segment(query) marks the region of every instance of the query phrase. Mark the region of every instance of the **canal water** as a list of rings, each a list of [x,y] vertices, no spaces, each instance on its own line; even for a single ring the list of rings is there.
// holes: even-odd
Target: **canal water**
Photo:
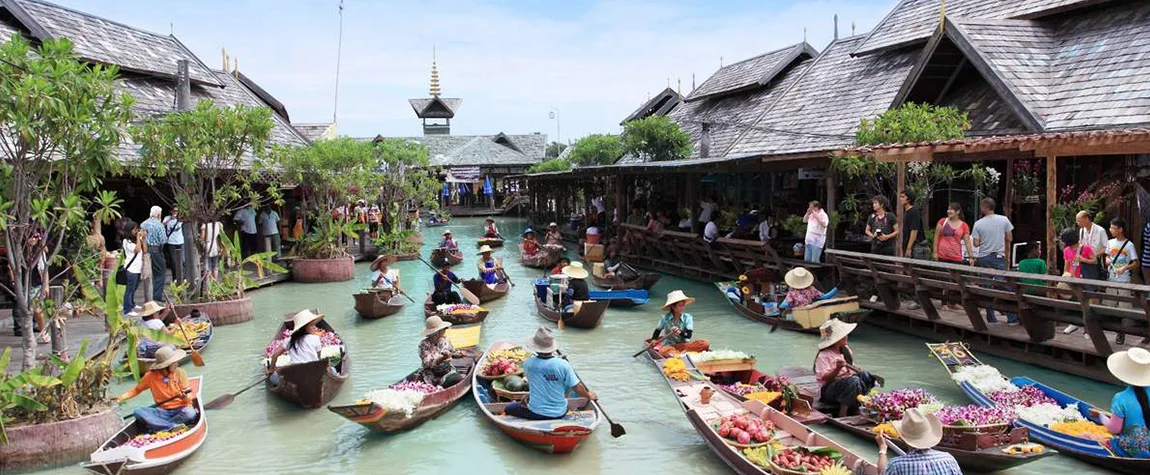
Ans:
[[[614,440],[606,423],[572,455],[550,456],[515,443],[482,418],[470,396],[448,412],[413,431],[391,436],[379,436],[326,410],[301,410],[284,403],[258,387],[240,396],[226,409],[208,412],[209,433],[205,445],[176,472],[183,474],[346,473],[431,474],[627,474],[672,473],[679,475],[732,473],[691,428],[657,370],[644,358],[632,358],[657,323],[658,309],[668,291],[681,289],[698,300],[686,310],[694,316],[697,336],[709,339],[714,349],[731,348],[755,354],[761,369],[771,371],[781,365],[810,365],[816,352],[817,336],[783,331],[768,334],[768,327],[739,316],[711,284],[666,276],[654,287],[651,304],[633,309],[610,309],[599,329],[587,330],[568,328],[558,334],[559,341],[587,385],[598,394],[605,410],[628,430],[625,436]],[[205,353],[206,367],[184,366],[190,375],[205,375],[205,399],[235,391],[260,378],[262,352],[285,313],[317,306],[349,345],[353,374],[333,403],[349,403],[369,391],[396,382],[418,366],[417,346],[423,326],[422,300],[430,286],[430,271],[418,261],[398,263],[404,288],[419,302],[386,319],[366,321],[356,315],[351,294],[369,284],[368,263],[358,264],[355,281],[327,284],[280,284],[250,293],[256,310],[255,321],[219,328]],[[886,377],[889,388],[924,387],[950,404],[969,403],[936,360],[930,357],[923,340],[862,324],[850,337],[858,364]],[[483,327],[481,347],[498,340],[525,341],[539,325],[555,327],[534,313],[531,282],[542,272],[518,265],[516,239],[525,225],[521,219],[499,219],[499,226],[509,245],[497,251],[516,287],[507,298],[486,304],[491,312]],[[1000,368],[1005,375],[1029,375],[1106,408],[1117,388],[1028,365],[980,354],[981,359]],[[1013,470],[1009,474],[1109,473],[1060,454]],[[464,278],[475,276],[474,241],[482,233],[480,219],[454,219],[450,227],[469,254],[455,272]],[[827,427],[818,429],[874,461],[874,444]],[[423,256],[428,256],[443,228],[426,228]],[[122,407],[124,413],[152,401],[145,393]],[[40,473],[81,473],[80,468],[66,467]],[[111,389],[114,395],[128,386],[123,383]]]

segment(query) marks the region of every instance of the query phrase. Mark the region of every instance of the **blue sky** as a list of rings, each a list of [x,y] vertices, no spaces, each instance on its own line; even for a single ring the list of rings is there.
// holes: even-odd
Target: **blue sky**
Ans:
[[[590,133],[617,133],[620,120],[668,83],[688,93],[693,73],[698,84],[718,68],[721,60],[726,64],[801,41],[806,27],[808,41],[821,51],[832,38],[833,14],[840,15],[840,36],[850,36],[852,20],[859,35],[868,31],[896,4],[894,0],[579,1],[443,0],[427,2],[393,2],[345,0],[338,114],[340,134],[355,136],[420,135],[421,128],[406,99],[427,96],[432,48],[436,44],[443,96],[464,99],[452,125],[455,134],[527,133],[543,132],[556,139],[556,121],[548,118],[552,108],[557,109],[564,143]],[[339,0],[310,1],[232,0],[169,1],[165,0],[54,0],[64,5],[162,34],[171,30],[211,67],[220,68],[222,47],[239,60],[239,68],[286,104],[294,123],[332,120]]]

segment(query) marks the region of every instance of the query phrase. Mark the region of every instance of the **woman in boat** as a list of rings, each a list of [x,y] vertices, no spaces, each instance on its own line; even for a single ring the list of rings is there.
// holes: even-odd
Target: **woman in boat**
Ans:
[[[623,266],[624,262],[619,253],[619,249],[617,243],[613,243],[607,247],[607,255],[604,264],[604,278],[612,279],[618,276],[625,280],[631,276],[622,275],[626,269]]]
[[[484,237],[487,238],[500,238],[500,234],[495,223],[495,220],[491,217],[486,217],[484,230],[485,228]]]
[[[847,336],[857,327],[857,323],[844,323],[835,317],[820,325],[820,342],[814,365],[814,369],[820,388],[820,401],[839,406],[838,418],[857,413],[859,404],[857,397],[866,394],[875,387],[877,378],[853,365],[853,356],[848,345]]]
[[[449,387],[464,379],[451,364],[451,358],[463,357],[463,353],[455,349],[446,335],[446,330],[453,325],[449,322],[445,322],[438,316],[433,316],[425,319],[425,329],[421,334],[423,338],[418,347],[422,367],[416,378],[426,383],[443,387]]]
[[[961,468],[952,454],[932,449],[941,442],[943,435],[943,425],[936,415],[922,411],[918,408],[912,408],[905,411],[902,419],[892,424],[900,437],[910,448],[905,455],[899,456],[887,463],[886,451],[887,447],[885,434],[876,435],[878,446],[878,470],[885,475],[917,475],[921,474],[940,475],[962,475]]]
[[[401,291],[399,271],[395,269],[389,269],[389,265],[395,261],[395,256],[380,256],[375,259],[371,265],[372,275],[372,289],[392,290],[396,292]]]
[[[540,246],[537,240],[533,229],[527,228],[523,234],[524,241],[523,242],[523,253],[527,256],[537,256],[540,252]]]
[[[545,235],[545,244],[550,245],[562,246],[562,235],[559,230],[556,222],[549,222],[548,229]]]
[[[440,270],[433,277],[433,287],[432,300],[435,305],[454,304],[458,304],[462,302],[457,292],[452,288],[452,283],[461,284],[462,282],[458,276],[451,271],[451,263],[443,258],[439,263]]]
[[[1108,369],[1119,380],[1128,385],[1125,389],[1115,395],[1112,401],[1110,414],[1100,414],[1097,409],[1091,409],[1091,415],[1099,420],[1114,436],[1104,443],[1117,457],[1150,458],[1150,404],[1147,392],[1150,385],[1150,351],[1136,347],[1129,350],[1116,352],[1110,355],[1107,360]]]
[[[164,314],[167,309],[154,301],[147,301],[138,313],[142,319],[142,326],[151,330],[158,331],[165,331]],[[149,358],[153,358],[158,350],[164,346],[163,344],[156,342],[145,337],[140,339],[137,349],[137,353],[140,357]]]
[[[567,281],[566,290],[563,294],[562,303],[562,312],[570,312],[574,311],[574,302],[590,301],[590,290],[586,280],[590,275],[581,262],[571,262],[570,264],[562,268],[561,272],[565,276]]]
[[[323,346],[320,336],[323,332],[316,324],[325,317],[321,314],[315,314],[306,309],[293,316],[293,328],[290,338],[282,343],[269,358],[269,364],[267,370],[270,375],[269,380],[274,384],[278,384],[278,375],[274,373],[277,358],[286,353],[290,365],[294,365],[312,362],[320,359],[320,352]]]
[[[662,308],[665,313],[647,343],[648,345],[658,342],[658,352],[665,356],[681,352],[696,351],[705,351],[709,349],[709,342],[704,339],[692,340],[694,328],[692,315],[683,310],[696,299],[687,296],[682,290],[674,290],[668,294],[666,302]]]
[[[507,405],[504,410],[506,415],[531,420],[549,420],[563,418],[568,410],[567,394],[573,389],[580,396],[592,401],[597,400],[597,395],[586,388],[576,375],[567,359],[555,357],[558,347],[552,332],[540,326],[531,340],[525,342],[524,347],[536,354],[525,360],[522,364],[525,379],[529,382],[529,394],[526,405],[519,402],[513,402]]]
[[[446,230],[442,232],[443,238],[438,247],[446,250],[453,251],[458,249],[458,244],[453,237],[451,230]]]
[[[503,269],[501,260],[492,257],[492,248],[487,245],[483,245],[477,254],[481,257],[476,264],[480,277],[488,286],[493,287],[502,281],[502,275]]]
[[[187,356],[186,351],[170,346],[165,346],[156,351],[155,360],[149,367],[147,372],[140,380],[137,385],[116,398],[114,402],[121,403],[138,395],[145,390],[149,390],[155,402],[155,407],[149,406],[137,408],[133,413],[137,421],[142,424],[145,431],[151,433],[169,430],[177,426],[188,424],[198,416],[190,395],[191,389],[186,374],[179,367],[180,361]]]
[[[818,290],[814,285],[815,280],[813,274],[803,267],[797,267],[786,273],[784,279],[788,287],[788,290],[784,300],[780,306],[780,309],[784,310],[801,308],[822,299],[827,298],[837,293],[837,289],[833,289],[825,293]],[[791,319],[789,312],[786,318]]]
[[[558,275],[562,275],[563,268],[567,267],[572,262],[566,257],[561,257],[559,261],[556,266],[551,269],[549,275],[553,276]]]

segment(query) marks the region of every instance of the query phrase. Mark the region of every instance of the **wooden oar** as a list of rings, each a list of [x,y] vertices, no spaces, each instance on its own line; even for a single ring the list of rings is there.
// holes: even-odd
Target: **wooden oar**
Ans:
[[[502,278],[508,282],[513,289],[515,286],[514,282],[512,281],[503,268],[499,268],[499,272]]]
[[[592,400],[591,403],[608,422],[611,428],[611,434],[613,438],[618,438],[626,434],[625,428],[621,424],[615,423],[603,409],[601,405],[596,401]],[[572,366],[572,370],[576,377],[584,386],[585,389],[587,386],[583,379],[579,377],[576,370]],[[556,352],[565,360],[569,361],[565,355],[557,349]]]
[[[178,398],[186,396],[184,395],[186,394],[182,392],[172,396],[162,401],[156,403],[149,406],[154,408],[164,404]],[[121,417],[125,420],[134,417],[134,413]]]
[[[170,297],[165,291],[165,296],[168,300],[168,305],[167,309],[171,312],[185,340],[187,341],[190,352],[191,359],[194,365],[198,367],[204,367],[205,363],[201,355],[194,347],[193,339],[189,338],[181,320],[176,313]]]
[[[657,339],[639,352],[635,353],[632,357],[634,358],[639,356],[643,354],[652,349],[667,338],[666,337]]]
[[[221,409],[229,405],[234,401],[235,397],[263,382],[267,380],[270,375],[265,375],[265,376],[235,393],[226,393],[207,403],[204,407],[207,410],[214,410]]]
[[[480,305],[480,299],[468,290],[459,284],[452,281],[444,274],[420,256],[416,256],[418,260],[426,265],[436,273],[442,275],[448,282],[459,290],[465,300],[466,300],[473,305]]]
[[[409,296],[385,276],[381,276],[381,278],[394,288],[393,289],[406,298],[412,303],[416,303],[416,301]]]

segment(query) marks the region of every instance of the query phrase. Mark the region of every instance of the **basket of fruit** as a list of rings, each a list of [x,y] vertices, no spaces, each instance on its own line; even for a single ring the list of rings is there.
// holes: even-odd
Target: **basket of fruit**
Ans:
[[[520,376],[524,373],[520,364],[532,354],[519,346],[514,348],[493,351],[486,355],[485,362],[481,368],[477,376],[482,379],[489,380],[495,380],[504,378],[508,376]]]
[[[513,375],[492,381],[492,389],[498,398],[509,401],[521,401],[529,395],[529,388],[527,380],[517,375]]]
[[[837,466],[842,467],[841,459],[842,455],[837,450],[826,447],[809,447],[797,446],[775,451],[770,458],[770,468],[774,473],[786,475],[800,475],[819,474],[826,469],[832,469]],[[850,473],[849,471],[839,473]]]
[[[740,448],[751,448],[764,446],[770,443],[774,436],[774,424],[770,421],[761,419],[745,413],[732,416],[724,416],[720,419],[712,423],[712,427],[729,445]]]

